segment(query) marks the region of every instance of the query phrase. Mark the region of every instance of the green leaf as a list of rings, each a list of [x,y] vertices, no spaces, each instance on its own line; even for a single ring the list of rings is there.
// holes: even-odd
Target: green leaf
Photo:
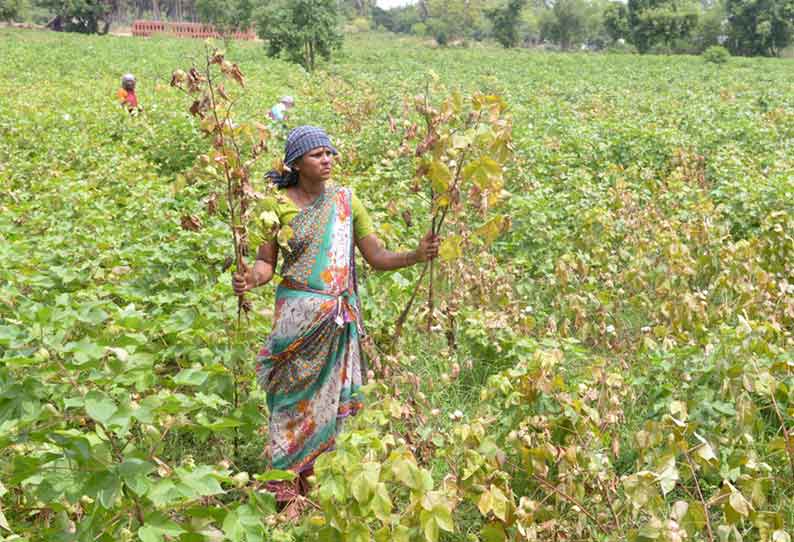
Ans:
[[[151,482],[146,476],[155,470],[155,466],[151,462],[136,458],[127,458],[117,467],[117,471],[126,485],[135,493],[140,496],[145,494],[151,486]]]
[[[209,465],[202,465],[194,468],[193,470],[177,469],[179,480],[176,485],[180,493],[187,499],[192,499],[224,493],[217,478],[218,474]]]
[[[351,485],[351,489],[354,497],[360,504],[364,504],[372,498],[378,483],[381,468],[379,463],[370,462],[364,464],[362,470],[353,479]]]
[[[142,542],[163,542],[166,534],[170,537],[177,537],[186,531],[176,523],[159,512],[155,512],[146,517],[143,525],[138,530],[138,536]]]
[[[422,510],[420,514],[420,523],[427,542],[437,542],[439,535],[439,528],[432,513],[425,510]]]
[[[672,455],[667,458],[662,471],[658,475],[657,479],[661,486],[662,492],[665,496],[674,489],[679,478],[679,473],[676,466],[676,460],[674,455]]]
[[[432,511],[435,521],[440,529],[449,532],[454,532],[454,526],[451,511],[447,506],[441,505],[435,505]]]
[[[696,502],[690,502],[687,510],[682,520],[681,524],[684,529],[693,536],[696,533],[702,532],[706,524],[706,512],[703,506],[700,502],[694,501]]]
[[[104,348],[95,343],[84,338],[76,342],[71,342],[65,345],[64,350],[73,354],[73,362],[77,365],[82,365],[102,358],[105,352]]]
[[[253,476],[256,480],[263,482],[274,481],[287,481],[295,479],[296,473],[289,471],[284,470],[272,469],[261,474],[257,474]]]
[[[501,523],[493,522],[484,526],[480,531],[480,535],[482,542],[504,542],[508,539],[506,533]]]
[[[364,523],[360,522],[353,522],[349,527],[347,539],[350,542],[370,542],[370,531],[368,527]]]
[[[93,419],[103,424],[107,423],[117,411],[117,407],[113,400],[100,391],[92,390],[85,396],[85,406],[87,414]]]
[[[370,507],[376,517],[385,523],[389,518],[392,511],[393,505],[389,495],[385,483],[378,483],[374,496],[370,504]]]
[[[100,308],[96,306],[87,306],[78,311],[77,318],[81,322],[97,326],[99,325],[109,318],[108,314]]]
[[[205,383],[209,375],[209,374],[201,368],[187,368],[182,370],[176,375],[173,378],[173,382],[178,385],[189,386],[199,386]]]

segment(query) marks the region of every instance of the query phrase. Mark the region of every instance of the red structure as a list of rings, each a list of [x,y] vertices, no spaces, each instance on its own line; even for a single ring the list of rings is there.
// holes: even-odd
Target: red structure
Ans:
[[[159,33],[178,37],[199,38],[219,38],[224,37],[211,25],[196,23],[137,20],[132,23],[132,32],[133,36],[146,37]],[[233,32],[230,37],[236,40],[252,40],[257,37],[253,31],[249,30],[244,32]]]

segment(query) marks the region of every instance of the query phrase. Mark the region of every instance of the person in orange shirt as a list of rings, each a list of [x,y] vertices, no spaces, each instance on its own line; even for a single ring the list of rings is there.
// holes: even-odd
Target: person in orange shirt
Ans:
[[[127,108],[130,113],[142,110],[142,106],[139,106],[137,96],[135,92],[136,81],[134,76],[130,72],[121,77],[121,87],[117,93],[121,105]]]

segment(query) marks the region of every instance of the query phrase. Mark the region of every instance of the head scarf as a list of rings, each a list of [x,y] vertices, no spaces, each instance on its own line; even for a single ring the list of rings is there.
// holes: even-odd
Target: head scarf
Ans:
[[[283,162],[286,168],[290,168],[301,156],[318,147],[326,147],[335,155],[339,154],[337,150],[332,144],[324,130],[314,126],[304,125],[291,130],[287,137]],[[283,188],[296,185],[298,181],[298,172],[292,169],[282,172],[272,170],[265,175],[277,186]]]
[[[135,83],[135,79],[134,75],[130,73],[127,73],[123,75],[121,79],[121,84],[123,88],[127,83]]]

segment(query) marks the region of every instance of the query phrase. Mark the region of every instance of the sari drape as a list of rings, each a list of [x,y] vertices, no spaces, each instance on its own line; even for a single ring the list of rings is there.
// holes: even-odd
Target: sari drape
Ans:
[[[270,412],[269,433],[272,468],[303,472],[309,470],[317,456],[332,447],[345,417],[356,413],[362,406],[359,390],[362,384],[362,369],[360,339],[363,333],[355,270],[353,220],[351,212],[351,190],[339,187],[327,187],[313,204],[299,212],[290,223],[293,233],[281,270],[282,281],[277,289],[272,333],[257,357],[257,379],[266,392]]]

